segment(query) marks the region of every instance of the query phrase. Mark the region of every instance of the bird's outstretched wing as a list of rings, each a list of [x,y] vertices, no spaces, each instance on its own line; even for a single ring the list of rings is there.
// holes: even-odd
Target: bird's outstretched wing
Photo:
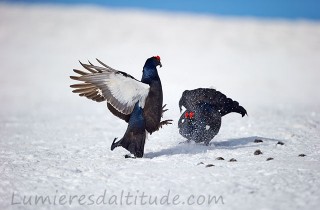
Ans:
[[[89,72],[86,72],[74,69],[74,72],[79,74],[79,76],[72,76],[69,78],[79,81],[84,81],[80,84],[71,85],[72,88],[75,88],[74,92],[93,100],[98,102],[106,100],[115,110],[125,115],[130,115],[134,107],[136,102],[139,101],[142,108],[144,106],[145,100],[148,95],[150,86],[137,80],[130,75],[124,72],[116,70],[105,64],[97,59],[97,61],[104,67],[96,66],[89,62],[89,64],[85,64],[79,63]]]

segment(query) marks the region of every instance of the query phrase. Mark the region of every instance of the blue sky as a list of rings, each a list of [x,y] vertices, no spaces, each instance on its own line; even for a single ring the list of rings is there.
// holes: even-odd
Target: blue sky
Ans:
[[[124,8],[139,8],[153,10],[179,12],[197,13],[204,14],[209,14],[227,16],[255,17],[262,18],[300,19],[305,19],[320,20],[320,0],[157,0],[159,1],[151,0],[8,0],[4,2],[16,2],[39,3],[68,4],[90,4],[109,7]]]

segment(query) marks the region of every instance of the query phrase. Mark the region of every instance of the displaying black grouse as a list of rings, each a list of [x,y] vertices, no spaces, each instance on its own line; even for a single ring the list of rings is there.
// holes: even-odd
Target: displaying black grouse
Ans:
[[[138,157],[142,157],[144,152],[145,136],[145,130],[151,134],[156,131],[164,125],[171,124],[172,120],[161,121],[162,114],[167,110],[163,110],[163,96],[162,87],[159,75],[158,76],[157,66],[162,67],[159,56],[154,56],[146,60],[144,67],[141,81],[139,81],[127,73],[120,71],[114,69],[97,59],[97,60],[103,67],[96,66],[89,62],[89,64],[85,64],[79,63],[89,72],[86,72],[75,69],[73,71],[81,76],[72,76],[69,78],[80,81],[84,83],[69,86],[76,89],[73,92],[98,102],[107,101],[107,107],[113,114],[129,123],[128,128],[123,138],[118,142],[113,142],[111,146],[112,150],[117,146],[121,146],[128,150],[130,153]],[[133,125],[138,122],[138,125]]]
[[[226,97],[224,94],[214,89],[206,88],[199,88],[192,90],[185,90],[182,95],[180,99],[179,104],[180,111],[182,111],[182,106],[186,108],[184,112],[181,116],[178,122],[179,132],[182,136],[188,139],[188,141],[192,140],[196,142],[204,142],[207,146],[209,143],[219,131],[221,126],[221,117],[232,112],[240,113],[242,117],[247,114],[246,110],[241,106],[240,106],[238,102]]]

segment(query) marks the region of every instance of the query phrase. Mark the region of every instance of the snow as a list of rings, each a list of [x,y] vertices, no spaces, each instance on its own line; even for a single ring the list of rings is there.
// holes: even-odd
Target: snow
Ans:
[[[320,65],[320,22],[223,18],[219,17],[168,13],[155,13],[133,10],[110,10],[103,8],[79,6],[34,6],[6,4],[0,5],[0,102],[0,209],[185,209],[317,209],[320,203],[320,130],[320,97],[319,93]],[[145,59],[160,54],[163,67],[159,70],[164,92],[164,101],[169,109],[164,118],[174,120],[174,124],[148,136],[145,148],[145,157],[141,159],[125,159],[126,150],[119,148],[109,151],[113,138],[122,136],[127,125],[112,115],[103,103],[98,103],[82,98],[71,92],[69,75],[74,75],[72,68],[80,68],[78,61],[99,59],[112,67],[126,72],[139,79]],[[250,115],[243,118],[237,114],[229,114],[223,118],[220,132],[208,147],[201,144],[178,144],[186,140],[178,134],[177,123],[180,116],[178,102],[183,90],[212,86],[244,106]],[[56,197],[78,195],[71,204],[18,204],[24,196],[33,198],[37,195]],[[117,205],[90,203],[89,197],[96,199],[105,192],[107,201],[110,197],[120,199],[121,193],[136,196],[138,201],[130,204],[117,201]],[[144,204],[138,202],[142,194],[161,197],[169,194],[171,204]],[[186,201],[192,194],[195,202],[215,196],[218,202],[188,205]],[[178,194],[180,203],[176,206],[171,202]],[[86,205],[79,205],[79,199],[82,194]],[[258,148],[262,151],[263,155],[253,155]],[[257,137],[263,143],[252,143]],[[282,141],[285,145],[278,145],[277,141]],[[237,162],[228,162],[234,157]],[[226,160],[215,160],[221,156]],[[266,162],[269,157],[275,158]]]

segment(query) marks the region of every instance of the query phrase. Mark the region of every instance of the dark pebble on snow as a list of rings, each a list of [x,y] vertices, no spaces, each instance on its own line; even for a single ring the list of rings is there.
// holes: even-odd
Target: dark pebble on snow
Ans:
[[[237,160],[233,158],[232,158],[228,161],[231,162],[237,162]]]
[[[260,139],[256,139],[255,138],[254,143],[262,143],[264,141]]]
[[[203,162],[199,162],[197,165],[205,164]]]
[[[75,173],[81,173],[82,171],[78,169],[77,170],[76,168]]]
[[[264,153],[260,152],[262,151],[258,149],[258,151],[257,149],[254,153],[254,155],[260,155]]]
[[[285,145],[284,144],[282,141],[278,141],[277,144],[281,145]]]
[[[207,167],[211,167],[216,166],[212,164],[208,164],[208,165],[205,166]]]
[[[301,157],[305,157],[307,155],[303,154],[300,154],[297,156]]]
[[[270,157],[265,160],[268,161],[275,159],[274,158]]]
[[[217,157],[216,160],[223,160],[225,159],[221,157]]]

